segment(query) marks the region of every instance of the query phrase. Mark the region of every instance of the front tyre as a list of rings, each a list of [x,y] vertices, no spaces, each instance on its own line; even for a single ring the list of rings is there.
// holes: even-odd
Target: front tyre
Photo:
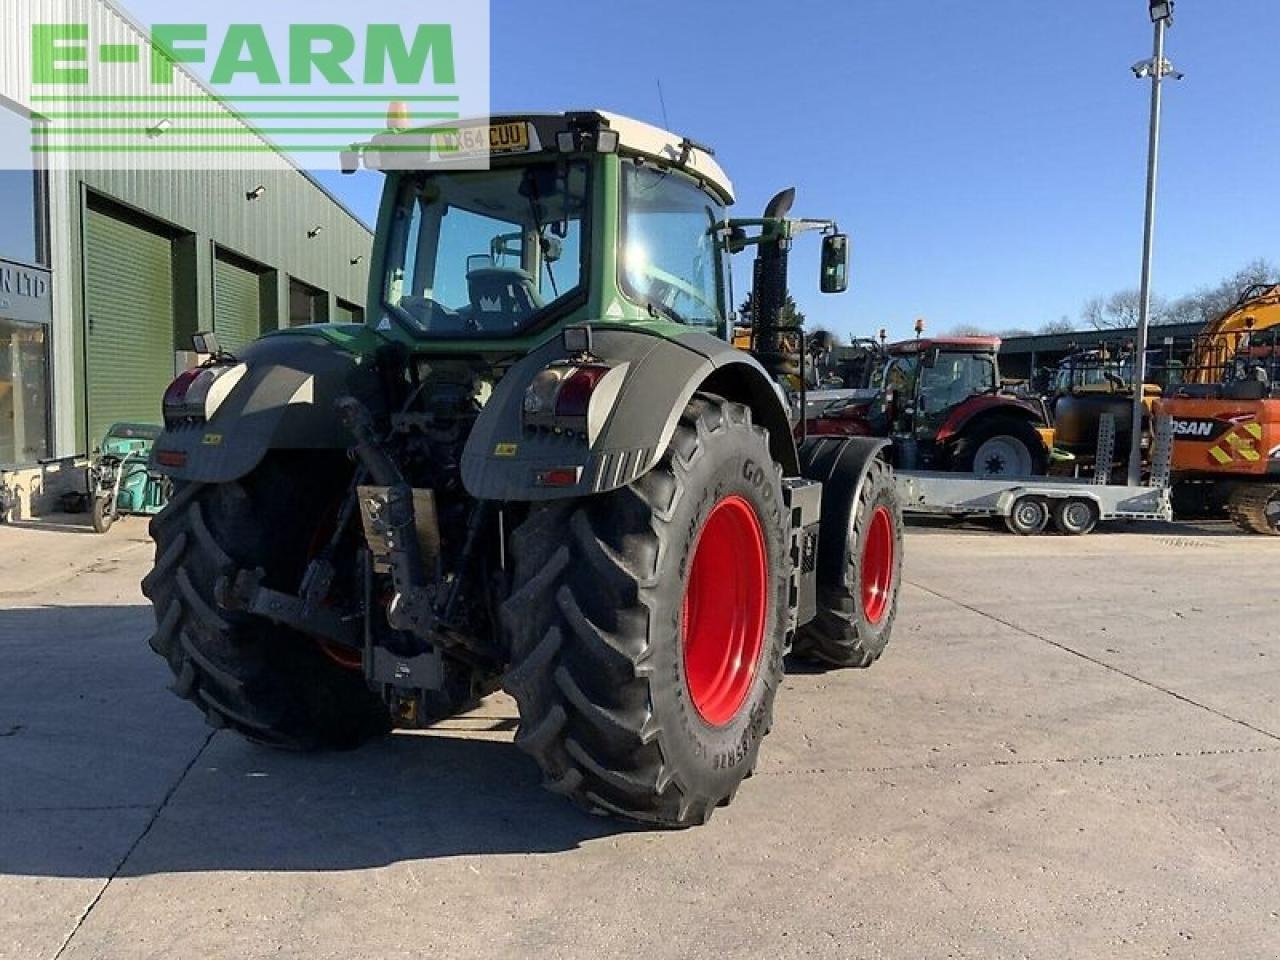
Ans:
[[[109,494],[95,496],[92,506],[91,520],[94,531],[99,534],[106,534],[114,524],[116,517],[113,497]]]
[[[1043,441],[1034,426],[1026,420],[1008,415],[998,415],[982,418],[976,423],[970,425],[955,444],[950,459],[951,472],[974,474],[981,477],[998,478],[1042,476],[1048,471],[1048,457]]]
[[[688,405],[669,448],[656,468],[626,488],[601,496],[535,507],[512,538],[513,588],[501,616],[513,656],[504,686],[518,701],[521,724],[516,743],[539,763],[548,788],[594,809],[653,824],[682,827],[705,822],[717,806],[728,803],[755,763],[760,743],[770,728],[785,646],[788,578],[787,523],[779,473],[770,456],[766,432],[754,426],[746,407],[699,395]]]
[[[891,471],[883,461],[876,459],[868,465],[846,525],[839,529],[832,520],[843,520],[844,514],[825,503],[820,537],[835,536],[843,540],[843,551],[820,552],[817,574],[817,617],[798,631],[793,651],[799,658],[841,668],[868,668],[880,657],[889,642],[897,609],[903,554],[903,523],[901,505]]]

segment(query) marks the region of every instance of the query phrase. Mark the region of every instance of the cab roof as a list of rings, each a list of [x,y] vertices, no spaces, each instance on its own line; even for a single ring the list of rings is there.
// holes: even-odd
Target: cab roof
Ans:
[[[734,203],[735,195],[732,182],[709,148],[680,135],[636,119],[605,111],[592,110],[557,113],[504,113],[482,118],[419,126],[403,131],[377,135],[369,146],[374,150],[389,138],[431,129],[438,126],[450,129],[493,124],[524,122],[532,124],[541,131],[579,129],[594,122],[598,128],[616,131],[619,136],[619,152],[640,157],[686,171],[713,188],[728,205]],[[540,136],[535,149],[557,151],[555,137]]]
[[[624,152],[634,153],[687,169],[716,187],[732,205],[735,196],[733,184],[710,150],[681,136],[645,122],[608,112],[596,111],[609,127],[620,134],[621,148]],[[681,156],[686,156],[687,145],[687,159],[681,164]]]
[[[928,351],[936,347],[949,350],[976,352],[998,352],[1002,343],[1002,338],[993,336],[968,336],[964,337],[946,337],[924,338],[891,344],[887,349],[889,353],[896,355],[909,355]]]

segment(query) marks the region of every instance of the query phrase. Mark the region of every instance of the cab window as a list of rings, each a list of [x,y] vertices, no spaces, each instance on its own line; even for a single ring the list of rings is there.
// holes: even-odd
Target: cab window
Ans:
[[[723,255],[714,227],[725,218],[725,208],[686,176],[633,162],[623,166],[623,196],[624,224],[621,240],[621,284],[629,298],[670,320],[687,325],[722,328],[726,311],[721,291],[723,287]]]

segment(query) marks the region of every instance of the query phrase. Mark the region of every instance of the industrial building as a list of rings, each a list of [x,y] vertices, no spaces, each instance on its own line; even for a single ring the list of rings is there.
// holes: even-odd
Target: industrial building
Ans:
[[[1083,330],[1060,334],[1045,334],[1008,337],[1003,340],[1000,352],[1001,373],[1007,378],[1030,380],[1040,371],[1052,369],[1069,356],[1077,352],[1104,347],[1114,348],[1136,342],[1138,333],[1135,327],[1103,330]],[[1154,326],[1150,330],[1149,348],[1158,355],[1167,353],[1170,359],[1186,361],[1194,347],[1195,338],[1203,332],[1203,324],[1196,323]]]
[[[372,237],[368,227],[285,156],[269,150],[226,158],[220,171],[148,169],[145,156],[113,162],[111,169],[78,169],[50,164],[46,170],[0,170],[0,482],[18,501],[17,515],[43,512],[65,489],[83,489],[83,461],[111,423],[122,421],[159,423],[161,396],[176,372],[190,364],[189,339],[197,330],[214,330],[231,350],[268,330],[291,325],[362,320]],[[42,106],[32,102],[30,11],[17,10],[0,20],[0,139],[30,143]],[[215,99],[193,76],[181,74],[174,91],[202,101],[194,124],[209,132],[208,142],[244,143],[247,135],[269,147],[244,119]],[[144,32],[105,0],[93,0],[82,8],[94,36],[120,44],[146,44]],[[161,133],[171,127],[172,105],[139,98],[139,122]],[[123,71],[117,96],[139,93]]]

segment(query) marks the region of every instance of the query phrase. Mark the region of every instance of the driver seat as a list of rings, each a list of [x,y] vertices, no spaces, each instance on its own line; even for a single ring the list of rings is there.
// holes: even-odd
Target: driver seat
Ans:
[[[489,267],[473,270],[467,275],[471,305],[470,321],[483,328],[487,326],[489,320],[505,321],[514,326],[545,305],[534,278],[522,269]]]

